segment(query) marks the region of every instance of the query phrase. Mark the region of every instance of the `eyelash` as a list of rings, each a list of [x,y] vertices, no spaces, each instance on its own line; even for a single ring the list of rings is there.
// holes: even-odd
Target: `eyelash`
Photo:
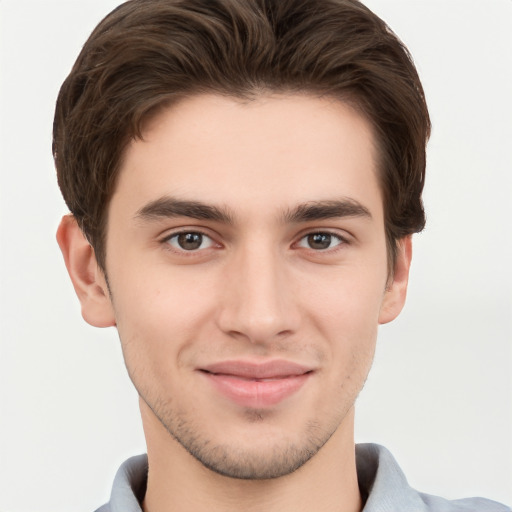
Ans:
[[[204,248],[201,250],[204,250],[216,245],[218,248],[221,244],[217,244],[211,236],[204,232],[200,230],[196,229],[190,229],[186,230],[182,230],[171,234],[162,239],[161,242],[168,250],[187,256],[192,256],[198,253],[201,249],[194,249],[188,250],[183,248],[173,247],[170,242],[174,239],[178,239],[182,235],[199,235],[204,239],[200,242],[204,242],[205,237],[211,241],[210,247]]]
[[[306,248],[318,253],[331,253],[335,251],[340,250],[342,246],[348,245],[350,243],[348,239],[337,233],[327,230],[317,230],[308,232],[301,236],[298,241],[295,245],[299,245],[302,241],[310,237],[314,237],[316,235],[321,235],[330,237],[338,240],[338,242],[335,246],[322,249],[315,249],[308,247]]]
[[[184,256],[192,257],[207,249],[209,249],[216,246],[217,248],[221,247],[221,244],[216,243],[213,237],[203,231],[196,229],[184,229],[165,236],[161,241],[162,245],[166,246],[166,249]],[[313,237],[316,235],[324,235],[338,240],[338,243],[332,247],[328,247],[324,249],[316,249],[309,247],[302,247],[315,253],[332,253],[339,250],[344,246],[349,245],[350,241],[346,237],[328,230],[317,230],[315,231],[309,231],[300,236],[297,242],[292,245],[300,247],[300,243],[309,237]],[[210,240],[210,246],[202,249],[199,248],[187,250],[183,248],[173,247],[170,242],[182,235],[199,235],[204,239],[200,242],[203,243],[205,238]]]

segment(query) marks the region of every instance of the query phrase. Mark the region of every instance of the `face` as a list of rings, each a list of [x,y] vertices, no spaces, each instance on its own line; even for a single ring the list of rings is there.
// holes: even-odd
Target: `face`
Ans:
[[[219,473],[240,478],[269,478],[287,474],[306,463],[333,435],[351,431],[350,411],[369,371],[374,351],[378,324],[397,316],[405,296],[406,272],[397,271],[394,283],[388,282],[382,199],[377,180],[373,137],[368,122],[341,102],[305,96],[268,96],[244,103],[235,99],[205,95],[189,98],[162,113],[148,125],[143,138],[128,146],[108,214],[106,273],[110,289],[106,296],[119,332],[127,368],[147,411],[145,421],[158,423],[203,465]],[[408,268],[408,260],[399,255],[398,264]]]

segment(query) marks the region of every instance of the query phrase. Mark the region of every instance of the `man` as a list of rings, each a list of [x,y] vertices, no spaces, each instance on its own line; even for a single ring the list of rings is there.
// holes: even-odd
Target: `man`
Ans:
[[[172,510],[437,510],[510,510],[480,498],[450,502],[411,490],[389,452],[375,445],[353,446],[354,402],[369,372],[379,325],[395,319],[404,304],[411,258],[411,235],[425,226],[421,199],[430,122],[419,79],[406,50],[382,22],[357,1],[194,1],[134,0],[119,7],[94,30],[60,92],[55,119],[54,153],[61,190],[72,214],[63,218],[57,236],[86,321],[98,327],[117,326],[128,372],[138,392],[149,456],[128,460],[116,476],[110,504],[100,509],[161,512]]]

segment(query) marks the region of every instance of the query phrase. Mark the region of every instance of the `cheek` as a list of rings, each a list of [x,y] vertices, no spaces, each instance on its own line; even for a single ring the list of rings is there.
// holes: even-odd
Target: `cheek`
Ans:
[[[306,275],[301,275],[303,311],[311,316],[319,328],[329,330],[347,335],[351,333],[355,335],[359,332],[364,338],[364,333],[376,333],[379,315],[384,296],[387,276],[385,265],[380,262],[372,266],[362,264],[330,269],[323,275],[317,273],[314,277]]]
[[[212,315],[212,308],[215,302],[212,298],[212,287],[202,278],[193,279],[188,275],[171,274],[168,269],[153,266],[150,272],[138,272],[135,276],[116,274],[111,287],[118,331],[122,343],[124,356],[128,369],[132,366],[143,366],[148,373],[163,373],[172,365],[180,366],[182,362],[182,355],[201,335],[200,331],[208,328],[208,320]]]
[[[333,380],[353,379],[354,388],[362,384],[370,368],[375,349],[378,329],[378,319],[385,288],[386,270],[384,265],[378,265],[373,270],[367,266],[359,268],[354,267],[341,269],[324,282],[324,286],[314,286],[311,282],[310,293],[304,295],[304,317],[320,335],[326,344],[326,352],[334,368],[332,375]]]

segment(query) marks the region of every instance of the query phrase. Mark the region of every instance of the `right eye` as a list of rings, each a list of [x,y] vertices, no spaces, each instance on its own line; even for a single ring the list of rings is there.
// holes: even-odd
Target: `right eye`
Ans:
[[[333,233],[327,232],[314,232],[308,234],[301,239],[298,244],[299,247],[307,248],[312,249],[316,251],[326,251],[330,249],[333,249],[342,244],[347,242],[341,236]]]
[[[213,240],[208,236],[201,232],[189,231],[184,231],[182,232],[176,233],[166,238],[164,242],[170,245],[174,249],[178,251],[185,251],[189,252],[202,250],[203,249],[207,249],[215,245]]]

